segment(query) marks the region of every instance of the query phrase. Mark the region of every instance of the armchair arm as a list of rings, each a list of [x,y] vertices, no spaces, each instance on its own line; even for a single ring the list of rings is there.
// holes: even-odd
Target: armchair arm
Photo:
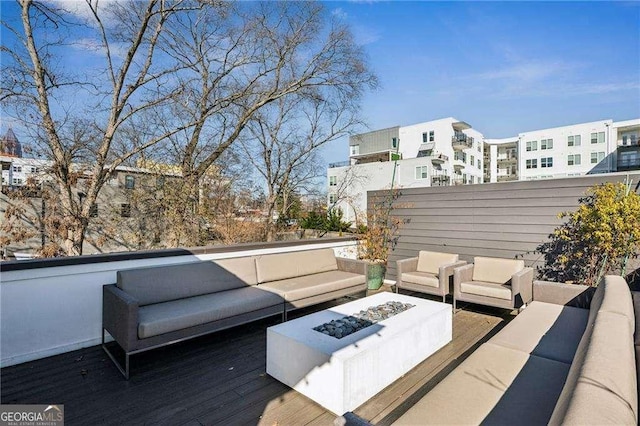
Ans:
[[[414,258],[410,258],[399,260],[397,262],[397,271],[398,275],[405,272],[413,272],[417,271],[418,257],[412,257]]]
[[[527,267],[513,275],[511,281],[512,295],[512,299],[514,302],[514,306],[529,303],[533,297],[533,278],[534,272],[533,268]],[[521,299],[522,300],[518,300],[518,294]]]
[[[462,282],[467,282],[472,280],[473,275],[473,271],[474,265],[472,264],[468,264],[454,269],[454,296],[460,295],[460,286]]]
[[[454,269],[458,268],[467,264],[467,261],[460,260],[455,262],[447,264],[441,265],[439,268],[439,275],[438,273],[439,283],[441,288],[448,288],[449,282],[449,278],[454,275]]]
[[[115,284],[103,285],[103,313],[102,318],[103,328],[108,331],[111,335],[125,351],[131,350],[137,339],[138,315],[139,302],[129,294],[118,288]]]
[[[367,275],[368,262],[363,260],[352,259],[337,257],[336,258],[338,269],[345,272],[349,272],[363,275]]]
[[[400,288],[402,285],[402,274],[406,272],[415,272],[417,269],[418,257],[412,257],[414,258],[409,258],[396,261],[397,266],[396,275],[397,273],[396,280],[396,288]]]
[[[590,308],[591,301],[596,288],[584,285],[569,284],[537,280],[533,282],[533,300],[542,302],[588,309]]]

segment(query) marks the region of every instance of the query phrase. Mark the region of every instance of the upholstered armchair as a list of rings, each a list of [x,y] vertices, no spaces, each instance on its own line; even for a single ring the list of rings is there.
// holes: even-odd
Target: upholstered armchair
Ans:
[[[417,257],[397,261],[397,269],[396,292],[403,289],[435,295],[441,296],[444,302],[446,295],[450,293],[450,282],[455,268],[466,265],[466,261],[460,261],[457,254],[424,251],[420,251]]]
[[[511,259],[475,257],[473,263],[454,269],[454,299],[453,304],[455,309],[457,301],[463,301],[502,308],[511,309],[519,308],[532,300],[533,286],[533,269],[524,266],[524,261]]]

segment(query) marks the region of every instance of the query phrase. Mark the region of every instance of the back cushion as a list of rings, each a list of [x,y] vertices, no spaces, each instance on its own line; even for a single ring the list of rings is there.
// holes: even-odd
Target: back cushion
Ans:
[[[514,274],[523,270],[525,261],[521,260],[479,257],[475,257],[474,259],[473,278],[472,276],[473,281],[482,281],[501,284],[509,282]]]
[[[604,286],[604,293],[599,312],[609,312],[621,314],[627,318],[629,322],[633,332],[635,328],[635,319],[633,301],[629,286],[624,278],[620,276],[610,275],[606,275],[600,282],[598,287]]]
[[[117,272],[117,286],[138,300],[141,306],[190,297],[247,286],[256,283],[255,273],[254,258],[239,258],[219,261],[215,262],[207,261],[165,266],[126,270]]]
[[[439,274],[439,266],[453,263],[458,261],[458,255],[454,254],[426,251],[419,251],[417,271],[435,274]]]
[[[597,314],[591,330],[587,330],[574,359],[566,382],[551,419],[550,424],[637,424],[637,385],[633,339],[633,332],[627,319],[621,314],[601,311]]]
[[[337,270],[337,263],[333,249],[321,249],[319,250],[313,250],[261,256],[256,259],[256,266],[258,282],[262,283],[318,273]]]

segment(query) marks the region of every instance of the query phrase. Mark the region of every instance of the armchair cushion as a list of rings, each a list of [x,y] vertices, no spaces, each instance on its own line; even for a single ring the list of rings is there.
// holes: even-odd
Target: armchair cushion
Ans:
[[[474,281],[470,282],[462,282],[460,288],[462,293],[466,293],[489,297],[497,298],[507,300],[511,300],[512,296],[512,290],[510,286],[503,284],[497,284],[492,282],[478,281]]]
[[[404,282],[422,285],[438,288],[439,286],[439,278],[435,275],[430,273],[417,271],[415,272],[406,272],[402,273],[402,281]]]
[[[429,273],[433,274],[437,276],[439,273],[439,269],[441,265],[450,264],[458,261],[458,255],[456,254],[445,253],[425,251],[419,251],[417,271]]]
[[[475,257],[474,260],[473,276],[472,280],[500,284],[507,284],[511,280],[513,275],[524,269],[525,265],[523,260],[495,258]]]

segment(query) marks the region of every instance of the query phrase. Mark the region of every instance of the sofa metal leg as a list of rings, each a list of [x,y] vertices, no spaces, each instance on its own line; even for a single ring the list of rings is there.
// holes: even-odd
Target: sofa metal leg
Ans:
[[[130,372],[130,354],[125,351],[125,368],[122,367],[113,354],[109,350],[104,342],[104,328],[102,331],[102,345],[101,345],[103,349],[114,364],[120,372],[125,378],[127,380],[129,380]]]
[[[446,297],[446,295],[443,295],[442,298],[442,302],[445,303]]]

